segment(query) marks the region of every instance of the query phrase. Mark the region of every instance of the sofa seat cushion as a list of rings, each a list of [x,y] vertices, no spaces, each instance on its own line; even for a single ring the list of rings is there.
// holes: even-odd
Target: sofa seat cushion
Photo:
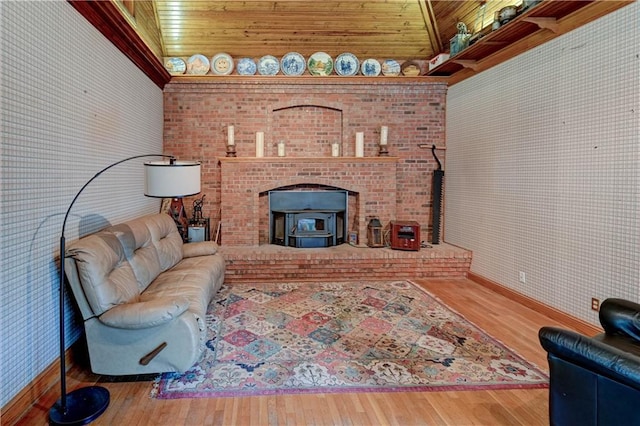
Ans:
[[[207,307],[218,289],[220,273],[224,274],[224,261],[221,256],[202,256],[200,257],[186,258],[173,268],[159,275],[156,279],[140,296],[140,301],[149,301],[161,297],[174,297],[185,296],[189,301],[189,310],[201,318],[205,318]]]

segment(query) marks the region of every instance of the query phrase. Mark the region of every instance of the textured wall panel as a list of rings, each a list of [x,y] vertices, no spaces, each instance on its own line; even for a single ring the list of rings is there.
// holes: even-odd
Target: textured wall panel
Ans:
[[[625,297],[639,302],[640,282],[640,115],[639,7],[637,2],[632,5],[552,41],[450,88],[447,100],[446,241],[473,250],[472,271],[584,320],[597,324],[597,313],[590,310],[590,298]],[[519,282],[519,271],[525,272],[526,284]]]
[[[49,2],[0,2],[1,53],[2,191],[2,220],[0,237],[2,244],[0,294],[1,314],[1,407],[58,357],[58,247],[64,212],[81,186],[98,171],[109,164],[133,155],[162,152],[162,92],[65,1]],[[78,199],[67,222],[66,235],[68,241],[120,221],[159,210],[159,201],[143,197],[143,160],[135,160],[116,167],[101,175]],[[72,304],[67,304],[67,344],[72,343],[81,334],[81,327],[74,319]]]

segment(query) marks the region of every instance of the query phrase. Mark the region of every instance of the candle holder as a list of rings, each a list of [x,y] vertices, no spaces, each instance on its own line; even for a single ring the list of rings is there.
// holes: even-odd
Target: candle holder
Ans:
[[[389,152],[387,148],[387,145],[379,145],[379,156],[388,156],[389,154]]]
[[[236,150],[235,145],[227,145],[226,156],[229,157],[236,157]]]

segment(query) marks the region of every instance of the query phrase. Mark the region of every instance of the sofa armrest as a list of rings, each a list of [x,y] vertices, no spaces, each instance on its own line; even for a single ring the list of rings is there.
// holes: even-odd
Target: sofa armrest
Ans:
[[[554,327],[542,327],[539,331],[539,339],[542,346],[548,353],[600,375],[625,384],[634,388],[640,390],[640,355],[622,350],[596,339],[581,335],[575,332]]]
[[[640,305],[636,303],[623,299],[609,298],[604,301],[601,305],[599,313],[600,323],[607,334],[620,334],[628,336],[635,339],[640,343]]]
[[[169,322],[186,311],[189,305],[189,300],[185,297],[181,296],[179,297],[161,297],[150,301],[142,302],[127,303],[115,306],[103,314],[99,317],[100,321],[106,325],[117,328],[126,329],[140,329],[154,327]]]
[[[183,244],[183,257],[186,258],[201,256],[213,255],[217,253],[218,246],[215,242],[211,241],[202,241],[196,242]]]

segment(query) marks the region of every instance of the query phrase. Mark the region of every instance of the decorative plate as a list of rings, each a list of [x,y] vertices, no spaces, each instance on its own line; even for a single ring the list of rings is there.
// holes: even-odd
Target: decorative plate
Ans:
[[[400,73],[400,66],[398,62],[392,59],[388,59],[383,62],[383,63],[381,67],[382,71],[383,76],[398,76]]]
[[[296,52],[290,52],[283,56],[281,60],[281,66],[282,70],[285,75],[294,76],[302,75],[306,69],[306,65],[304,57],[300,54]]]
[[[207,74],[210,68],[210,63],[208,59],[203,55],[199,54],[195,54],[188,59],[187,64],[187,74],[202,75]]]
[[[228,75],[232,73],[234,65],[234,62],[230,55],[223,53],[218,53],[212,58],[211,63],[211,70],[213,74],[220,75]]]
[[[259,61],[257,66],[259,74],[264,75],[269,75],[269,76],[278,74],[280,69],[279,65],[279,61],[274,56],[268,55],[264,55]]]
[[[402,75],[407,76],[418,76],[422,75],[422,68],[419,62],[415,61],[406,61],[402,64],[401,69],[401,71]]]
[[[321,52],[316,52],[311,56],[307,62],[307,65],[310,73],[315,76],[327,76],[331,74],[333,70],[333,61],[331,57],[327,53]]]
[[[360,66],[359,61],[356,56],[350,53],[343,53],[337,57],[335,63],[335,69],[337,74],[343,76],[352,76],[357,74]]]
[[[185,73],[186,69],[186,62],[182,58],[176,57],[166,58],[164,63],[165,69],[172,75],[180,75]]]
[[[376,60],[371,58],[364,61],[361,66],[361,71],[364,76],[378,76],[381,71],[381,67],[380,63]]]
[[[238,74],[243,75],[255,75],[257,71],[257,67],[255,62],[253,59],[244,57],[240,59],[237,64],[237,70]]]

